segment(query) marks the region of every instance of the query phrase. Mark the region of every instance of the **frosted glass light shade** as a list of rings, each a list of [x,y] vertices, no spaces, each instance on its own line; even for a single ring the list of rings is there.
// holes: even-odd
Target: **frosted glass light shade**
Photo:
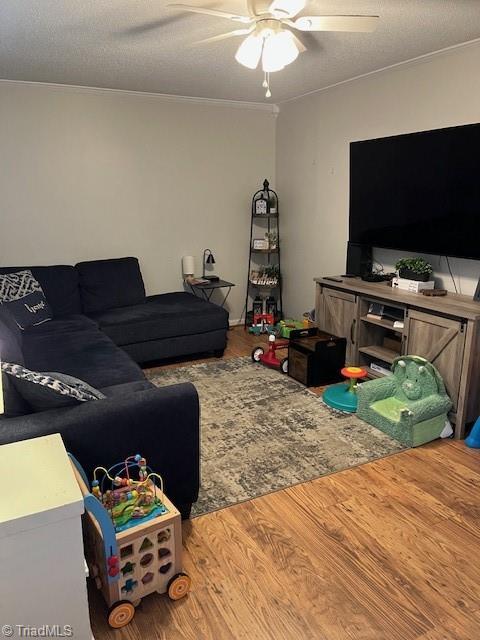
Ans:
[[[281,70],[287,65],[291,63],[298,57],[299,51],[294,39],[293,34],[289,31],[282,31],[266,38],[263,50],[262,63],[263,72],[275,72]]]
[[[241,43],[235,55],[235,59],[244,66],[251,69],[256,69],[260,60],[262,52],[263,40],[259,35],[251,34]]]

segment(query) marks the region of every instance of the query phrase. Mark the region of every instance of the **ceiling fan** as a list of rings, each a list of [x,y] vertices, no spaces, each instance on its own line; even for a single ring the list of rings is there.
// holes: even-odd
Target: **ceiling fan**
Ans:
[[[251,69],[256,69],[260,62],[264,73],[263,86],[266,90],[266,98],[271,97],[269,73],[279,71],[296,59],[300,53],[307,49],[292,30],[304,32],[340,31],[347,32],[373,32],[378,25],[379,17],[362,15],[296,16],[304,9],[307,0],[247,0],[248,15],[241,15],[219,10],[182,4],[168,4],[167,8],[203,14],[233,21],[245,26],[200,41],[195,44],[216,42],[233,37],[246,36],[238,48],[234,58],[242,65]]]

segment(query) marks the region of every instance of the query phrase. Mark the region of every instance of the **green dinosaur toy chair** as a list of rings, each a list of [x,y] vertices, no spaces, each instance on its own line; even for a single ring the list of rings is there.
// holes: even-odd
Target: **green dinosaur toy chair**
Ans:
[[[358,408],[357,416],[401,442],[409,446],[418,446],[439,437],[444,429],[448,411],[452,408],[452,403],[445,390],[443,380],[436,368],[423,358],[416,356],[401,356],[393,362],[391,375],[363,383],[357,387]]]

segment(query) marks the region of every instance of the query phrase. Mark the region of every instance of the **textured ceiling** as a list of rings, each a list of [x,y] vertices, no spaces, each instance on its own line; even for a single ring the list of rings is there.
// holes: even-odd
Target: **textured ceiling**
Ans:
[[[234,29],[240,25],[226,20],[190,13],[173,12],[165,8],[166,0],[0,0],[0,77],[7,79],[102,87],[211,98],[263,102],[262,73],[241,67],[233,58],[241,38],[191,47],[192,42]],[[309,49],[281,73],[272,74],[272,102],[279,102],[361,74],[453,45],[480,37],[480,0],[310,0],[303,14],[377,14],[382,18],[378,30],[372,34],[326,33],[300,35]],[[246,14],[245,0],[210,1],[190,0],[192,4],[224,9]]]

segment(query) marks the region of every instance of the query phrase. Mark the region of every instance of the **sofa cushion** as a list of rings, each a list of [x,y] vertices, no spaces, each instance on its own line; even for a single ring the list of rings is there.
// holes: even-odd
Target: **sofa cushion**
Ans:
[[[62,334],[60,339],[55,332],[30,331],[23,334],[23,350],[26,366],[31,369],[39,371],[56,371],[72,375],[86,382],[97,389],[108,386],[138,380],[143,380],[144,376],[140,368],[129,357],[123,350],[118,349],[108,337],[98,329],[92,326],[78,331],[67,331]]]
[[[22,365],[24,361],[22,349],[23,336],[21,331],[12,316],[5,308],[0,305],[0,360],[18,363]],[[2,379],[4,407],[4,414],[0,415],[0,419],[5,418],[23,415],[30,413],[31,409],[18,392],[12,382],[9,376],[0,372]]]
[[[35,336],[50,334],[61,335],[59,334],[90,329],[95,329],[99,326],[95,321],[83,315],[78,314],[70,316],[66,316],[61,318],[54,319],[46,323],[36,326],[32,326],[25,330],[24,335],[37,335]]]
[[[24,360],[22,348],[24,334],[20,329],[11,314],[5,306],[0,305],[0,361],[5,361],[14,362],[20,364],[24,364]]]
[[[119,398],[123,398],[133,393],[140,391],[145,391],[156,387],[152,383],[147,380],[140,380],[137,381],[121,384],[111,386],[102,388],[101,391],[107,398],[115,397]]]
[[[105,399],[105,395],[81,380],[65,374],[56,372],[40,372],[32,371],[20,365],[6,362],[1,363],[2,372],[10,376],[15,388],[34,411],[42,411],[99,399]]]
[[[225,309],[185,292],[176,292],[147,297],[145,304],[90,314],[92,318],[97,321],[101,329],[119,346],[144,342],[152,340],[196,334],[228,328],[228,313]]]
[[[31,270],[34,277],[40,284],[42,289],[49,304],[52,309],[54,317],[59,317],[68,315],[81,313],[81,304],[78,273],[73,266],[63,265],[55,265],[57,266],[23,267],[6,267],[0,268],[0,274],[5,274],[27,269]]]
[[[86,313],[100,312],[105,310],[145,303],[145,289],[137,258],[129,257],[116,259],[98,260],[78,263],[76,267],[80,278],[80,286],[83,309]]]

